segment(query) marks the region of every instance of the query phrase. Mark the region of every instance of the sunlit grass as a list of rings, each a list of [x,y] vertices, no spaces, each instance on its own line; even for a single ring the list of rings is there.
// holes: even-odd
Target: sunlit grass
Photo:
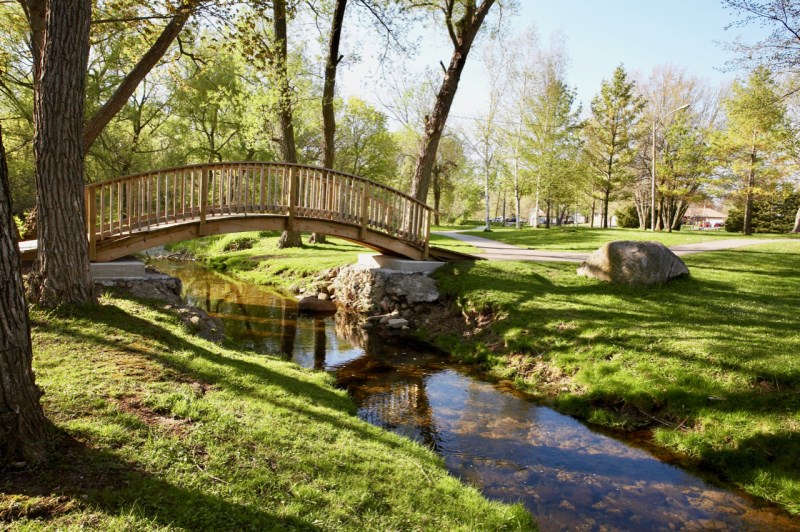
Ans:
[[[335,389],[331,375],[304,369],[275,357],[237,352],[196,338],[161,306],[104,297],[100,306],[50,312],[33,311],[34,364],[47,416],[52,422],[52,460],[47,467],[0,476],[0,519],[6,527],[24,529],[181,530],[450,530],[530,529],[531,519],[522,507],[490,502],[446,473],[442,460],[423,446],[363,422],[354,416],[355,407],[344,391]]]
[[[800,238],[796,235],[779,235],[769,234],[747,237],[739,233],[730,233],[723,231],[711,231],[687,230],[676,232],[653,232],[634,229],[595,229],[580,227],[555,227],[548,229],[527,227],[517,230],[512,227],[493,227],[491,232],[469,231],[468,234],[496,240],[524,248],[578,251],[592,251],[613,240],[653,240],[661,242],[667,246],[719,240],[746,238]]]
[[[440,288],[466,312],[491,312],[499,319],[472,343],[453,337],[439,339],[443,347],[466,356],[481,356],[499,377],[509,378],[537,393],[551,392],[551,399],[563,410],[604,425],[653,428],[655,441],[699,460],[756,495],[778,502],[794,513],[800,513],[800,318],[796,312],[800,305],[800,242],[783,241],[779,243],[685,257],[692,276],[652,290],[619,287],[576,276],[575,265],[551,263],[492,262],[458,263],[436,273]]]

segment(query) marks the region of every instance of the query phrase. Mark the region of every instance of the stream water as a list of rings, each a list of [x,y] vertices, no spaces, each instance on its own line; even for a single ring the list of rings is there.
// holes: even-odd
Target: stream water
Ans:
[[[521,502],[536,516],[542,530],[800,530],[800,523],[788,516],[659,459],[656,454],[636,442],[600,432],[533,401],[506,385],[487,383],[471,370],[426,347],[398,338],[380,339],[339,316],[316,317],[298,314],[296,301],[271,290],[227,278],[190,263],[159,262],[155,267],[182,280],[186,301],[223,320],[228,336],[243,347],[270,354],[279,353],[301,365],[332,372],[357,403],[360,418],[423,443],[441,455],[452,474],[481,489],[486,496],[509,502]]]

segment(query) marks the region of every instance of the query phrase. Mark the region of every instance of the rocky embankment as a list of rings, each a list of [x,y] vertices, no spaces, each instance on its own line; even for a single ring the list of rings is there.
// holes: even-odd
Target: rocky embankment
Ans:
[[[299,305],[301,311],[317,312],[334,311],[340,306],[366,317],[363,327],[368,328],[379,326],[394,330],[406,331],[426,323],[431,313],[431,308],[439,302],[440,295],[434,280],[423,273],[408,273],[379,268],[373,268],[357,265],[326,269],[304,288],[297,290],[301,297]]]

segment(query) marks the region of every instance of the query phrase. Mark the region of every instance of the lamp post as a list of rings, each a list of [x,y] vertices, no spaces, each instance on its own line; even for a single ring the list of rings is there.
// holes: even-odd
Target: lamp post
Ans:
[[[652,155],[651,178],[651,231],[655,232],[656,228],[655,200],[656,194],[656,126],[660,121],[674,113],[687,109],[691,105],[687,103],[665,114],[660,117],[654,118],[652,129]]]

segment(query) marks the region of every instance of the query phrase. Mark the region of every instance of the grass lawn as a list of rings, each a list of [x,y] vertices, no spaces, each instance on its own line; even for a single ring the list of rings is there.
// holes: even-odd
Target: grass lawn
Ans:
[[[34,367],[51,427],[52,462],[45,469],[0,471],[0,523],[13,529],[187,530],[425,530],[448,529],[474,530],[531,529],[531,517],[520,507],[491,502],[446,473],[441,458],[419,445],[358,420],[346,392],[333,388],[333,378],[326,373],[310,371],[274,357],[245,354],[207,342],[188,333],[173,314],[156,305],[105,296],[99,306],[52,312],[33,310]]]
[[[295,248],[277,249],[276,245],[280,236],[280,232],[248,232],[207,237],[173,244],[167,247],[172,251],[179,251],[189,253],[202,260],[213,269],[229,272],[244,280],[263,285],[271,285],[288,289],[297,286],[302,286],[320,272],[329,268],[356,263],[360,253],[374,253],[374,251],[350,242],[329,236],[325,244],[307,244],[308,235],[303,235],[303,247]]]
[[[198,258],[215,270],[228,272],[244,280],[262,285],[271,285],[286,289],[305,286],[320,272],[329,268],[353,264],[358,261],[358,255],[362,253],[375,253],[375,251],[348,241],[328,236],[325,244],[307,244],[308,235],[303,235],[303,248],[276,249],[280,233],[275,232],[249,232],[206,237],[172,244],[166,247],[171,251],[188,253]],[[431,235],[431,245],[471,254],[478,254],[482,251],[470,245],[444,236]]]
[[[491,232],[469,231],[468,234],[496,240],[524,248],[572,251],[593,251],[607,242],[615,240],[657,240],[667,246],[708,241],[743,238],[793,238],[800,239],[798,235],[759,234],[747,237],[739,233],[731,233],[723,231],[702,231],[652,232],[635,229],[598,229],[566,227],[548,229],[525,227],[519,230],[512,227],[493,227]]]
[[[440,288],[466,313],[491,315],[494,321],[470,341],[455,335],[438,337],[437,344],[460,355],[484,360],[498,378],[514,379],[520,387],[544,393],[561,409],[602,425],[653,428],[653,438],[660,444],[693,458],[755,495],[777,502],[794,514],[800,514],[800,266],[800,242],[782,241],[771,244],[685,257],[692,276],[653,290],[618,287],[574,275],[575,264],[503,262],[454,263],[436,272]],[[546,234],[549,245],[572,249],[595,246],[610,235],[606,231],[549,232],[529,230],[529,243],[538,242],[535,235]],[[494,232],[509,239],[526,233]]]

